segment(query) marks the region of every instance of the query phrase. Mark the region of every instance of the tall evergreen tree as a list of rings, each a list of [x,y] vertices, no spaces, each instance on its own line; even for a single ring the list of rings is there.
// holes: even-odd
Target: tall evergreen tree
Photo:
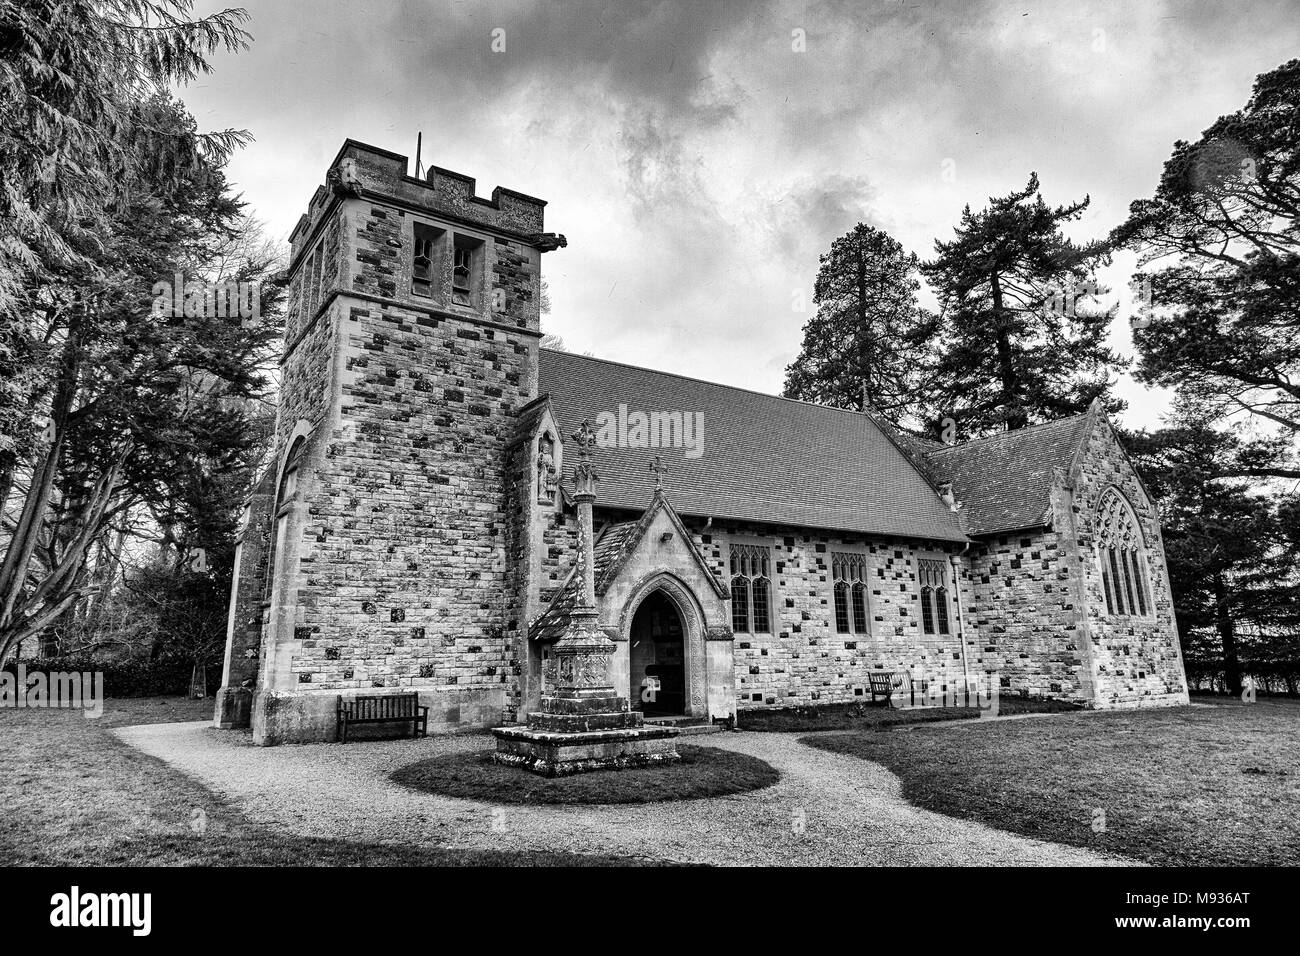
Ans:
[[[178,85],[208,71],[207,56],[219,50],[240,50],[250,37],[241,27],[248,14],[238,8],[191,19],[193,0],[24,0],[0,3],[0,501],[6,501],[40,395],[48,392],[57,373],[56,351],[43,347],[33,330],[52,303],[43,289],[63,274],[82,275],[92,282],[104,279],[95,253],[102,250],[113,220],[129,204],[154,193],[165,181],[176,183],[190,179],[210,164],[221,165],[248,136],[243,131],[198,132],[192,124],[171,130],[157,125],[152,103]]]
[[[884,231],[860,223],[849,233],[833,241],[830,251],[822,255],[814,289],[815,316],[804,325],[801,353],[786,370],[785,396],[849,409],[873,409],[896,424],[915,419],[923,408],[924,370],[933,320],[919,309],[916,299],[918,260]]]
[[[1100,396],[1112,413],[1124,407],[1109,396],[1113,372],[1123,367],[1122,359],[1104,344],[1112,312],[1096,308],[1095,267],[1105,261],[1105,247],[1099,242],[1076,245],[1062,234],[1062,225],[1080,218],[1090,200],[1053,208],[1042,201],[1037,174],[1032,174],[1025,189],[993,199],[978,214],[965,207],[953,241],[935,241],[936,257],[920,267],[940,301],[942,321],[942,344],[934,379],[945,408],[963,434],[982,434],[1076,414]]]
[[[1220,418],[1245,414],[1276,425],[1292,441],[1300,437],[1300,62],[1297,58],[1257,78],[1250,99],[1241,110],[1218,119],[1193,143],[1177,141],[1152,198],[1132,202],[1129,219],[1112,233],[1113,243],[1141,251],[1144,264],[1165,260],[1165,268],[1135,277],[1149,285],[1151,306],[1133,337],[1141,359],[1135,373],[1139,381],[1175,388]],[[1293,456],[1262,469],[1258,462],[1242,461],[1239,474],[1300,478],[1300,465]]]
[[[106,0],[0,4],[0,297],[0,380],[5,381],[0,436],[0,659],[25,638],[39,633],[93,592],[87,557],[115,521],[141,503],[176,512],[189,477],[240,468],[258,429],[244,403],[266,386],[258,364],[276,331],[269,293],[261,321],[199,315],[168,319],[152,314],[153,284],[183,270],[189,278],[262,279],[269,264],[246,262],[238,274],[210,275],[221,249],[239,229],[240,205],[230,194],[221,169],[239,134],[203,135],[166,87],[205,70],[204,53],[244,43],[241,10],[188,21],[189,0]]]
[[[192,129],[169,131],[151,126],[149,113],[137,107],[210,70],[206,57],[219,50],[243,50],[250,37],[240,26],[249,16],[240,8],[192,18],[193,0],[25,0],[0,3],[0,316],[18,306],[13,297],[23,278],[52,261],[94,270],[94,259],[85,253],[123,202],[163,179],[183,180],[209,162],[221,163],[249,136],[240,130],[200,133]]]
[[[1204,406],[1180,400],[1166,420],[1166,426],[1154,432],[1128,436],[1127,445],[1161,509],[1162,530],[1179,631],[1190,673],[1221,678],[1229,692],[1241,693],[1243,673],[1283,675],[1300,653],[1300,583],[1294,570],[1297,551],[1292,529],[1275,496],[1257,493],[1246,481],[1232,476],[1243,453],[1249,453],[1250,443],[1232,432],[1214,427]]]

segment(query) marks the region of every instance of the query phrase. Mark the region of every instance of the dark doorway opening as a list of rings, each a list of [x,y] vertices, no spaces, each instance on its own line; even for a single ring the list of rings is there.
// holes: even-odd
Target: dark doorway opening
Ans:
[[[675,605],[662,591],[656,591],[641,603],[633,619],[630,634],[630,699],[632,708],[651,716],[683,715],[686,709],[685,690],[684,635],[682,621]]]

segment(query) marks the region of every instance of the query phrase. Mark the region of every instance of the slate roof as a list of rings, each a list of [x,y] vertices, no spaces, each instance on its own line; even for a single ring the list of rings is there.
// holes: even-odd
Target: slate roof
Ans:
[[[541,349],[539,395],[548,394],[566,445],[564,485],[572,488],[572,468],[577,458],[570,436],[585,417],[595,425],[601,412],[616,414],[621,403],[631,411],[701,413],[703,421],[703,454],[691,460],[681,448],[596,447],[591,454],[599,478],[596,505],[642,511],[651,499],[653,481],[647,467],[657,453],[668,469],[663,479],[664,490],[677,513],[943,541],[967,541],[955,515],[945,505],[927,479],[879,424],[861,413],[825,407],[571,353]]]
[[[1076,452],[1088,432],[1091,412],[1082,415],[925,452],[923,458],[932,479],[935,483],[952,480],[954,497],[962,506],[970,534],[977,535],[1039,527],[1049,524],[1050,498],[1054,467],[1070,470]]]

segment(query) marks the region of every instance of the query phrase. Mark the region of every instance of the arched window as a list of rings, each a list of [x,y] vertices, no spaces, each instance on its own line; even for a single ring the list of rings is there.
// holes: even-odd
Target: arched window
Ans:
[[[836,632],[869,638],[868,609],[865,581],[867,577],[867,555],[862,552],[833,552],[831,561],[836,623]]]
[[[298,486],[298,473],[302,451],[305,444],[305,438],[299,437],[294,441],[286,458],[277,493],[277,517],[282,508],[294,497]]]
[[[1124,594],[1119,566],[1119,559],[1117,550],[1114,546],[1107,548],[1106,555],[1108,561],[1112,580],[1115,599],[1115,605],[1119,614],[1125,614]]]
[[[1115,614],[1112,587],[1112,583],[1109,569],[1105,560],[1101,560],[1103,587],[1107,614]]]
[[[1096,521],[1096,545],[1107,614],[1113,616],[1146,616],[1151,608],[1147,574],[1145,570],[1145,545],[1140,526],[1131,507],[1117,489],[1109,488],[1098,502]]]
[[[852,589],[852,597],[854,628],[855,633],[866,634],[868,630],[866,604],[866,592],[865,585],[861,582],[856,582]]]
[[[932,600],[933,588],[926,586],[921,589],[921,604],[923,628],[925,634],[935,634],[935,624]]]
[[[1139,613],[1143,615],[1147,614],[1147,607],[1145,581],[1141,564],[1138,559],[1136,552],[1130,552],[1130,558],[1133,568],[1134,582],[1138,600]]]
[[[950,634],[948,599],[948,560],[941,558],[919,558],[918,563],[918,577],[921,588],[920,592],[922,627],[924,634]]]
[[[770,549],[762,545],[732,544],[730,548],[730,569],[732,577],[732,627],[734,632],[765,634],[772,632],[771,607]]]
[[[765,577],[759,577],[754,579],[752,583],[753,610],[753,632],[758,633],[771,633],[770,610],[769,580]]]
[[[747,579],[738,576],[732,579],[731,589],[732,603],[732,627],[735,632],[745,633],[749,631],[749,583]]]
[[[434,296],[436,279],[435,270],[436,246],[443,232],[425,223],[415,222],[413,229],[412,290],[414,294],[426,297]]]
[[[849,585],[843,581],[837,581],[834,586],[834,593],[836,629],[840,633],[851,633],[852,629],[849,613]]]
[[[264,596],[269,600],[276,576],[277,563],[284,550],[288,527],[288,521],[299,484],[299,473],[302,453],[305,446],[305,438],[301,436],[294,440],[286,457],[277,488],[274,508],[272,513],[274,522],[270,553],[268,559]]]

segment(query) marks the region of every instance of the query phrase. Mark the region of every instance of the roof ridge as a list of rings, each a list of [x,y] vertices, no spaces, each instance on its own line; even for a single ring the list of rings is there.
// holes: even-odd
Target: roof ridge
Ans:
[[[812,408],[849,414],[870,419],[870,414],[862,411],[815,403],[714,381],[682,374],[589,355],[585,355],[539,346],[539,350],[561,355],[667,376],[683,380],[758,396],[778,401],[787,402]]]
[[[1010,431],[1004,432],[934,449],[929,451],[922,452],[926,457],[966,448],[974,445],[1006,439],[1023,435],[1036,430],[1077,422],[1088,417],[1089,411],[1079,414],[1047,422],[1043,422]]]

